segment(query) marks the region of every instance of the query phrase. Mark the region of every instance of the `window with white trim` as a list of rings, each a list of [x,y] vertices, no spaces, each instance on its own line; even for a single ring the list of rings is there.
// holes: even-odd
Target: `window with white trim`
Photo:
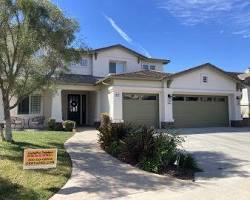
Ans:
[[[126,62],[118,61],[110,61],[109,66],[109,73],[113,73],[118,74],[116,73],[121,73],[125,72],[125,70]]]
[[[27,97],[21,101],[18,105],[18,114],[40,114],[41,112],[41,96],[39,95],[29,95],[31,96]]]
[[[88,66],[88,60],[85,58],[80,59],[80,63],[79,61],[80,66],[84,66],[84,67]]]
[[[201,77],[201,82],[204,83],[208,83],[208,75],[204,74],[202,74]]]

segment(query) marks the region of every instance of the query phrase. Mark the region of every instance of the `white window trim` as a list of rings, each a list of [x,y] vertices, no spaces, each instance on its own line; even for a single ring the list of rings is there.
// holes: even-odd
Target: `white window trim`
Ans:
[[[89,63],[88,65],[89,61],[87,58],[81,58],[81,60],[79,63],[79,67],[88,67]],[[80,63],[83,59],[84,60],[86,61],[86,65],[83,65]]]
[[[201,74],[201,83],[204,84],[208,84],[209,80],[209,78],[207,74]],[[205,76],[206,78],[206,83],[204,80]]]

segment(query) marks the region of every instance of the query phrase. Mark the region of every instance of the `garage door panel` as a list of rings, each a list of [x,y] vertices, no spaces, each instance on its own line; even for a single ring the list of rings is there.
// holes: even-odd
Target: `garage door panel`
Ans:
[[[136,94],[131,93],[127,94],[123,94],[123,118],[125,122],[138,124],[139,125],[143,125],[159,127],[159,100],[158,95],[154,94]],[[155,96],[155,100],[154,97],[151,101],[148,97],[151,96]],[[135,99],[126,99],[129,97],[138,97]],[[124,98],[124,95],[126,95],[126,98]]]
[[[178,127],[200,127],[223,126],[228,126],[229,122],[228,115],[228,106],[227,97],[222,97],[194,96],[199,98],[194,101],[187,101],[187,96],[182,96],[184,100],[185,101],[173,101],[173,114],[175,122],[175,126]],[[205,101],[208,97],[210,101]]]

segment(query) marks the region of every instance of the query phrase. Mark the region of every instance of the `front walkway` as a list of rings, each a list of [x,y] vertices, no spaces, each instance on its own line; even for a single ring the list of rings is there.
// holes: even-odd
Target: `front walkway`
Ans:
[[[185,131],[187,141],[184,145],[186,149],[193,152],[204,170],[204,172],[197,175],[195,184],[189,181],[183,181],[142,171],[131,166],[123,163],[110,156],[100,149],[97,143],[97,130],[87,130],[75,134],[66,144],[67,151],[69,152],[73,163],[73,169],[72,176],[67,183],[51,200],[85,200],[100,199],[104,200],[113,198],[121,200],[135,199],[152,200],[150,199],[165,200],[194,200],[192,199],[207,200],[221,199],[226,200],[248,200],[250,195],[250,129],[233,129],[228,128],[224,129],[190,129]]]
[[[86,199],[90,200],[99,199],[107,199],[142,193],[149,191],[153,191],[161,189],[166,189],[171,193],[179,188],[183,190],[188,190],[196,186],[189,181],[182,181],[167,177],[145,172],[123,163],[112,157],[99,148],[97,141],[97,130],[86,130],[81,132],[76,133],[71,139],[67,141],[65,145],[71,157],[73,164],[72,176],[63,188],[56,195],[51,198],[51,200],[82,200]]]

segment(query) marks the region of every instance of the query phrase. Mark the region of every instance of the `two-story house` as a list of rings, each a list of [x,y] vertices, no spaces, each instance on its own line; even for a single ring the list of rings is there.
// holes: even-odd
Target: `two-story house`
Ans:
[[[107,112],[114,123],[127,122],[150,125],[157,127],[164,127],[168,125],[173,125],[177,127],[196,127],[219,126],[229,126],[232,121],[237,121],[241,120],[240,104],[241,90],[241,84],[239,79],[232,74],[224,71],[208,63],[175,74],[165,73],[163,67],[170,62],[165,59],[149,58],[121,45],[115,45],[93,50],[87,55],[82,57],[80,63],[70,65],[70,72],[62,76],[57,80],[58,84],[56,92],[44,91],[38,94],[34,94],[27,98],[12,110],[12,116],[17,116],[25,118],[29,118],[33,116],[45,116],[46,119],[52,118],[59,122],[67,119],[76,121],[80,125],[92,125],[96,122],[100,122],[100,113]]]

